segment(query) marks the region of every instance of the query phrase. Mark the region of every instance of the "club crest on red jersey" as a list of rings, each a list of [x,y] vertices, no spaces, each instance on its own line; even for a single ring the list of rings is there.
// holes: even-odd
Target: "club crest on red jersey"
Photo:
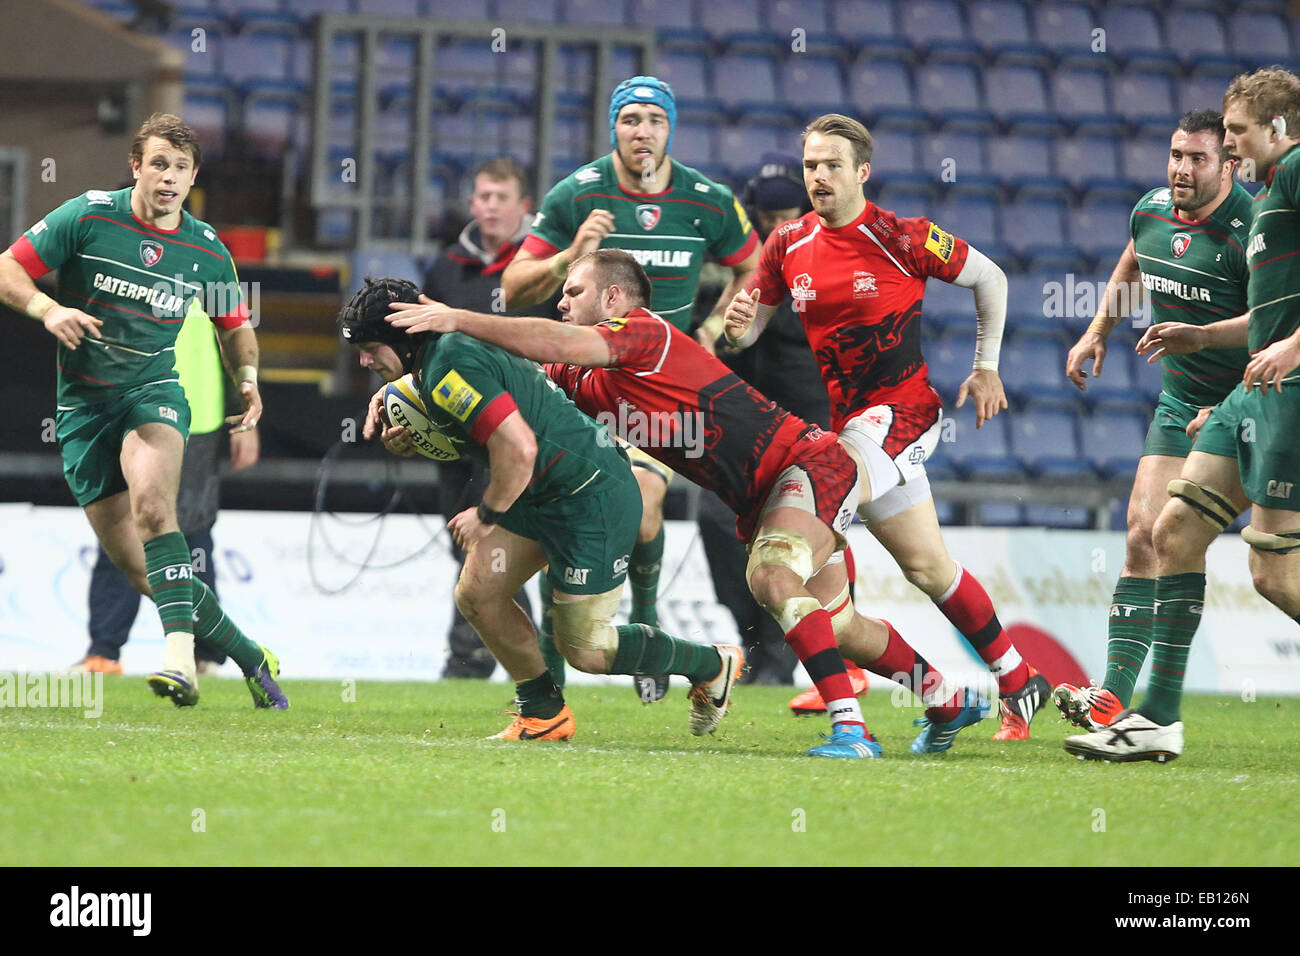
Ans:
[[[1184,232],[1180,232],[1173,235],[1171,242],[1171,251],[1175,258],[1181,258],[1189,247],[1192,239],[1190,234]]]
[[[154,266],[163,256],[164,248],[159,242],[149,239],[141,240],[139,251],[141,259],[145,266]]]
[[[661,209],[658,205],[648,204],[641,204],[636,206],[635,211],[635,217],[638,223],[643,229],[648,231],[654,229],[660,219],[661,213]]]
[[[853,299],[863,299],[879,296],[875,275],[858,269],[853,275]]]
[[[817,296],[816,290],[812,288],[812,276],[808,273],[803,273],[795,278],[793,286],[791,288],[791,295],[797,301],[815,300]]]

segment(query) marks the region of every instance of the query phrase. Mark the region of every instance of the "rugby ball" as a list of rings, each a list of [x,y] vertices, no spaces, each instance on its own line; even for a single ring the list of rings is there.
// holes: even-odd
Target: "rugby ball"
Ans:
[[[412,438],[415,451],[426,458],[438,461],[453,461],[461,457],[452,440],[440,430],[431,420],[411,374],[406,375],[387,385],[384,394],[384,410],[389,423],[393,426],[404,426]]]

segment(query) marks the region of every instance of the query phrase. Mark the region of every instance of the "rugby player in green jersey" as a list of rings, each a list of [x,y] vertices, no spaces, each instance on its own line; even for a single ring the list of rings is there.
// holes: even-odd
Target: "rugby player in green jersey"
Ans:
[[[91,190],[62,204],[0,254],[0,301],[42,322],[58,341],[58,400],[56,430],[67,482],[107,554],[140,592],[153,598],[165,632],[164,667],[147,678],[154,692],[183,707],[199,700],[193,641],[205,640],[240,665],[257,707],[286,709],[289,702],[276,683],[280,664],[273,653],[247,638],[222,611],[210,589],[192,574],[190,551],[177,523],[176,500],[191,411],[174,369],[174,342],[186,315],[206,315],[216,325],[223,359],[238,386],[245,413],[226,419],[234,432],[252,430],[263,412],[257,385],[258,346],[231,257],[212,227],[182,210],[202,159],[193,131],[172,114],[153,114],[137,132],[129,155],[135,186],[112,192]],[[32,280],[58,268],[57,301],[38,290]]]
[[[1242,322],[1220,323],[1239,334],[1218,336],[1214,344],[1247,346],[1251,356],[1240,382],[1216,407],[1202,409],[1186,429],[1195,442],[1153,529],[1157,575],[1152,633],[1152,675],[1144,702],[1093,733],[1065,738],[1066,750],[1079,756],[1113,761],[1168,760],[1181,754],[1184,744],[1180,707],[1188,651],[1202,615],[1205,592],[1205,555],[1211,542],[1249,506],[1251,523],[1241,533],[1251,548],[1249,562],[1255,590],[1291,618],[1300,615],[1300,452],[1296,440],[1300,425],[1300,291],[1295,257],[1300,253],[1300,101],[1300,78],[1279,67],[1235,77],[1224,96],[1225,147],[1249,178],[1263,177],[1266,185],[1255,198],[1246,249],[1248,319],[1241,337]],[[1181,328],[1172,333],[1149,330],[1138,349],[1171,353],[1196,350],[1208,338]]]
[[[1149,192],[1136,203],[1130,219],[1130,239],[1113,272],[1094,320],[1067,356],[1066,375],[1081,389],[1086,389],[1084,363],[1091,359],[1093,378],[1101,376],[1108,336],[1144,293],[1157,325],[1155,336],[1168,329],[1170,320],[1206,331],[1244,313],[1246,301],[1245,249],[1251,216],[1251,195],[1233,179],[1235,166],[1223,146],[1223,116],[1215,110],[1200,110],[1185,114],[1171,137],[1166,186]],[[1126,557],[1110,606],[1107,665],[1102,686],[1083,687],[1062,683],[1053,692],[1064,717],[1089,730],[1109,723],[1127,707],[1151,644],[1157,565],[1151,531],[1168,499],[1167,485],[1179,476],[1193,444],[1186,430],[1201,408],[1218,404],[1240,381],[1249,357],[1244,347],[1233,347],[1188,354],[1162,354],[1162,388],[1134,480],[1127,513]]]
[[[652,76],[637,76],[621,82],[612,93],[609,109],[611,153],[581,167],[553,187],[544,199],[529,235],[502,276],[502,287],[512,310],[542,301],[559,289],[569,264],[600,246],[627,250],[647,272],[652,286],[652,309],[681,330],[689,331],[703,261],[708,254],[732,271],[732,278],[719,297],[710,318],[712,333],[700,331],[699,340],[710,350],[720,331],[722,313],[734,294],[742,290],[757,267],[760,247],[745,212],[729,189],[669,157],[677,114],[675,98],[669,85]],[[637,448],[629,451],[643,500],[642,521],[628,576],[632,585],[631,621],[657,625],[656,599],[663,548],[663,503],[673,472]],[[646,701],[661,699],[668,686],[662,674],[636,681],[639,695]],[[543,620],[543,645],[558,679],[563,680],[563,661],[555,658]]]
[[[512,597],[539,570],[551,584],[554,636],[566,660],[583,672],[603,674],[676,673],[692,682],[689,728],[695,736],[714,732],[745,661],[740,647],[702,645],[678,639],[646,623],[613,626],[640,518],[640,495],[625,454],[602,427],[584,415],[534,363],[459,333],[409,335],[385,321],[391,302],[419,302],[419,289],[402,279],[369,280],[338,316],[342,337],[358,351],[360,364],[390,383],[411,372],[431,422],[456,446],[489,466],[490,479],[480,504],[453,517],[448,529],[467,555],[456,589],[456,605],[517,684],[517,719],[495,737],[512,740],[569,739],[575,731],[574,717],[542,657],[534,626]],[[409,455],[413,451],[406,428],[386,426],[380,435],[390,452]],[[371,400],[363,434],[370,439],[382,423],[383,388]]]

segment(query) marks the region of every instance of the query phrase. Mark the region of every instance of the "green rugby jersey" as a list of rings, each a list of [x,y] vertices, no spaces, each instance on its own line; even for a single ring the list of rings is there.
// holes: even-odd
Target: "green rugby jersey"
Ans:
[[[491,434],[510,413],[517,409],[536,436],[537,450],[532,481],[516,503],[528,506],[543,504],[579,493],[603,490],[630,468],[604,428],[583,414],[536,364],[459,332],[441,335],[433,348],[426,348],[418,361],[420,394],[432,422],[457,445],[485,464],[490,460],[485,446]]]
[[[709,255],[727,267],[744,261],[759,245],[745,212],[728,187],[714,182],[693,169],[671,159],[670,189],[650,195],[626,191],[619,183],[612,154],[608,154],[559,181],[548,193],[521,248],[538,258],[547,258],[568,247],[592,209],[606,209],[614,214],[615,230],[602,241],[602,247],[623,249],[635,257],[647,273],[652,285],[651,309],[684,331],[689,331],[702,266]]]
[[[1265,186],[1255,197],[1253,217],[1247,248],[1247,260],[1250,271],[1248,293],[1250,310],[1248,348],[1252,354],[1294,333],[1300,323],[1300,261],[1295,258],[1300,249],[1300,167],[1300,148],[1293,147],[1269,170]]]
[[[1244,252],[1251,220],[1251,195],[1236,182],[1226,198],[1207,219],[1194,223],[1178,218],[1167,187],[1152,190],[1141,199],[1131,213],[1130,228],[1141,273],[1141,280],[1153,307],[1152,322],[1175,321],[1202,326],[1246,312],[1246,268]],[[1249,356],[1244,348],[1206,349],[1187,355],[1166,355],[1162,361],[1162,389],[1174,398],[1197,407],[1217,405],[1240,381]]]
[[[91,190],[64,203],[34,225],[9,248],[33,279],[58,268],[57,299],[60,305],[76,308],[102,320],[101,339],[88,334],[75,351],[58,344],[58,402],[61,407],[75,407],[110,400],[116,390],[156,382],[178,380],[174,368],[174,343],[186,315],[208,315],[222,329],[234,328],[248,318],[232,259],[212,227],[184,212],[179,227],[167,232],[142,223],[131,211],[131,186],[114,192]]]

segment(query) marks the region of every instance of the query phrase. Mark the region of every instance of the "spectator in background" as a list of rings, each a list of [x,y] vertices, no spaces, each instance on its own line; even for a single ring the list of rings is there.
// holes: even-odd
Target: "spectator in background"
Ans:
[[[207,316],[192,312],[184,321],[175,346],[175,368],[191,409],[190,435],[184,455],[177,504],[177,522],[190,550],[195,575],[217,595],[212,532],[219,508],[218,459],[222,443],[224,374],[212,325]],[[121,675],[120,655],[139,610],[140,596],[100,546],[89,586],[89,621],[90,646],[85,658],[71,670]],[[256,428],[230,435],[231,471],[238,471],[256,463],[261,451]],[[195,659],[199,673],[211,672],[226,661],[225,654],[201,640],[195,640]],[[237,410],[238,400],[226,401],[232,413]]]
[[[428,297],[451,306],[481,312],[555,317],[558,293],[530,307],[507,313],[500,278],[532,227],[532,202],[525,170],[509,156],[486,161],[475,170],[469,208],[471,218],[456,243],[438,256],[424,276],[422,291]],[[453,620],[448,636],[449,654],[442,676],[446,678],[489,678],[497,665],[495,659],[452,601]],[[442,510],[447,521],[480,499],[488,480],[486,468],[467,456],[457,461],[438,463]],[[515,598],[531,619],[531,606],[525,591],[521,589]],[[453,541],[452,548],[459,564],[463,566],[465,554]]]
[[[744,680],[759,684],[792,684],[795,660],[779,624],[755,602],[745,580],[746,551],[733,532],[734,515],[712,491],[701,491],[698,525],[713,578],[716,597],[734,617],[750,666]],[[766,396],[804,420],[829,427],[829,400],[816,360],[812,354],[804,330],[789,301],[775,312],[767,334],[751,349],[739,352],[715,346],[721,333],[721,323],[705,324],[702,344],[717,351],[723,362]],[[745,186],[741,200],[762,241],[781,223],[800,217],[811,210],[798,156],[766,152],[761,158],[759,171]],[[799,713],[825,712],[824,703],[813,688],[815,700],[803,701]],[[857,666],[848,665],[855,693],[862,693],[868,684]]]

